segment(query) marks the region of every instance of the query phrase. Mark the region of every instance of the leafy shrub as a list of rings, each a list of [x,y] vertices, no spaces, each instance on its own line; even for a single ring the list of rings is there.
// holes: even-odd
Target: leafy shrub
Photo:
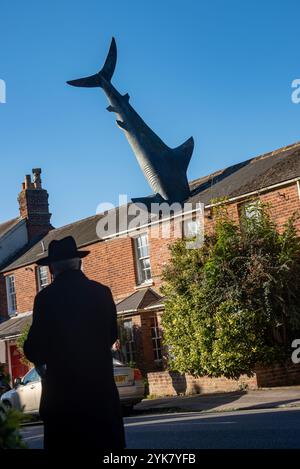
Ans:
[[[203,246],[198,249],[187,249],[185,240],[180,240],[170,247],[171,257],[169,265],[165,268],[163,293],[167,296],[165,311],[162,317],[165,344],[169,352],[169,368],[182,373],[188,372],[196,376],[204,375],[236,378],[243,374],[251,375],[255,370],[256,364],[271,364],[285,359],[291,352],[290,345],[294,333],[300,330],[300,241],[295,226],[296,217],[290,218],[280,234],[271,219],[268,207],[259,203],[253,206],[254,213],[250,216],[242,216],[241,227],[231,219],[223,205],[215,212],[215,233],[206,237]]]
[[[20,424],[22,420],[22,414],[14,409],[8,409],[0,400],[0,449],[17,449],[26,448],[26,444],[22,440],[19,430]]]

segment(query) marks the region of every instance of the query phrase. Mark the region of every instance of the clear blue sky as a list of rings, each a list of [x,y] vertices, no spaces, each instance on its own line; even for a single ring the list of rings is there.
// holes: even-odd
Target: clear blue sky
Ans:
[[[117,38],[118,60],[113,82],[120,92],[129,92],[132,106],[168,145],[177,146],[192,134],[195,140],[195,149],[188,173],[190,180],[222,167],[300,140],[300,106],[291,102],[291,81],[300,77],[299,21],[300,5],[299,0],[234,0],[199,1],[195,0],[80,0],[22,1],[1,0],[0,55],[0,78],[7,82],[7,104],[0,104],[0,152],[1,156],[0,221],[17,216],[18,210],[16,198],[24,176],[34,167],[42,167],[43,184],[49,191],[53,225],[59,226],[94,214],[98,203],[106,201],[116,202],[119,192],[134,196],[147,195],[151,192],[122,132],[114,123],[114,115],[106,111],[107,101],[101,89],[81,89],[66,86],[66,80],[94,73],[102,66],[112,35]]]

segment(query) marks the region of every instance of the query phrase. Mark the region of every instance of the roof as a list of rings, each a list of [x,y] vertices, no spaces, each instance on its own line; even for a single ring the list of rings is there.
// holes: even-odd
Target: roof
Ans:
[[[23,332],[24,328],[28,325],[31,325],[32,321],[32,314],[31,312],[29,313],[23,313],[13,317],[1,323],[0,324],[0,339],[8,338],[11,337],[19,335]]]
[[[289,180],[300,177],[300,142],[296,143],[245,161],[221,170],[199,179],[193,181],[190,185],[192,193],[189,202],[201,202],[208,205],[212,199],[224,197],[232,198],[252,192],[259,191],[264,188]]]
[[[117,312],[120,313],[131,312],[146,308],[150,304],[162,297],[152,289],[148,287],[144,288],[136,291],[127,297],[117,304]]]
[[[6,234],[9,230],[19,223],[21,219],[18,217],[13,219],[12,219],[2,223],[0,223],[0,238]]]
[[[19,255],[2,269],[1,272],[5,272],[13,270],[20,267],[34,263],[39,259],[46,256],[49,243],[54,239],[59,240],[67,236],[73,236],[79,248],[92,244],[101,240],[101,236],[98,235],[97,230],[98,223],[104,216],[104,212],[75,222],[56,229],[52,230],[33,245],[28,244]],[[113,221],[105,234],[109,236],[125,229],[119,225],[120,218],[116,215],[117,225],[116,227]],[[147,223],[149,219],[149,214],[144,211],[143,218],[145,223]],[[137,216],[135,214],[128,217],[128,223]],[[121,207],[116,207],[117,213],[121,215]],[[109,215],[113,216],[115,212],[111,210]],[[128,206],[122,206],[126,208]]]
[[[210,204],[212,199],[223,197],[231,198],[259,190],[286,181],[300,177],[300,141],[290,145],[231,166],[190,182],[191,196],[187,201],[193,203],[201,202],[206,205]],[[14,270],[19,267],[35,263],[38,258],[45,257],[49,242],[54,239],[60,239],[71,234],[74,237],[79,248],[101,240],[97,233],[97,224],[103,218],[104,214],[99,214],[75,222],[57,229],[53,229],[42,239],[43,244],[39,241],[32,246],[28,245],[20,255],[2,269],[2,272]],[[106,235],[113,235],[127,228],[118,225],[119,217],[117,216],[117,226],[113,226]],[[129,205],[124,205],[116,209],[118,214]],[[149,219],[149,215],[145,213],[144,218],[145,224]],[[128,224],[135,216],[134,214],[132,218],[128,217]]]
[[[163,297],[159,297],[161,298],[157,299],[153,302],[152,302],[147,306],[143,309],[149,310],[160,309],[164,308],[165,300],[166,302],[166,298],[165,296]]]
[[[87,242],[91,243],[99,239],[96,233],[96,226],[99,216],[93,216],[68,225],[63,226],[62,228],[54,229],[52,230],[32,246],[28,245],[24,247],[23,253],[16,258],[1,271],[7,271],[36,262],[40,258],[45,256],[50,242],[55,239],[58,240],[70,235],[74,237],[78,246],[82,246]]]

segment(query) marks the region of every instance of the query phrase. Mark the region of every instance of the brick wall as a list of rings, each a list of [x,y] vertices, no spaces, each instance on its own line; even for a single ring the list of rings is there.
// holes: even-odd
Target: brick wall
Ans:
[[[233,380],[222,377],[218,378],[201,377],[195,378],[190,375],[184,375],[173,372],[164,371],[160,372],[147,373],[149,388],[149,395],[154,396],[170,396],[194,394],[203,394],[219,392],[231,392],[243,389],[257,389],[257,384],[256,377],[241,376],[238,380]]]
[[[120,315],[118,319],[122,320],[131,319],[133,326],[133,332],[135,339],[136,357],[135,361],[138,368],[142,371],[143,375],[150,371],[156,371],[162,369],[162,363],[155,362],[151,331],[151,319],[158,313],[154,312],[140,311],[136,314],[122,316]]]
[[[17,304],[17,312],[26,312],[32,310],[34,298],[37,292],[37,287],[35,267],[33,266],[27,266],[16,270],[14,273],[15,277],[16,294]]]
[[[300,385],[300,366],[289,362],[286,364],[276,365],[272,367],[257,367],[256,371],[257,383],[258,387],[270,387],[279,386]]]
[[[161,283],[161,275],[162,271],[167,264],[170,258],[170,253],[169,246],[175,242],[179,235],[178,231],[174,232],[174,223],[170,223],[170,231],[165,231],[161,224],[151,228],[151,236],[149,233],[150,256],[151,262],[151,266],[152,278],[155,286],[159,290]]]
[[[260,198],[263,202],[270,205],[270,213],[272,218],[275,222],[279,230],[281,230],[288,219],[296,212],[300,215],[300,205],[299,196],[296,183],[295,184],[281,188],[275,189],[261,195]],[[300,229],[300,220],[297,220],[296,223],[297,228]]]
[[[115,301],[118,302],[125,297],[133,292],[136,286],[136,278],[134,252],[132,239],[129,237],[118,238],[107,241],[95,243],[87,248],[91,251],[89,256],[83,259],[83,271],[88,277],[104,284],[111,288]]]
[[[20,216],[26,220],[27,225],[28,239],[30,240],[38,236],[42,236],[48,233],[52,227],[50,223],[51,215],[49,209],[48,198],[49,198],[47,190],[43,189],[40,181],[32,183],[30,175],[26,175],[25,181],[22,185],[22,190],[19,194],[18,197]]]
[[[238,380],[229,379],[222,377],[217,378],[203,377],[195,378],[190,375],[183,375],[178,373],[166,371],[158,372],[151,372],[147,374],[149,389],[149,395],[156,396],[172,396],[188,394],[202,394],[220,392],[231,392],[246,389],[250,390],[265,387],[287,386],[300,384],[300,365],[295,365],[290,362],[285,365],[276,365],[272,367],[257,367],[256,372],[252,377],[242,375]]]

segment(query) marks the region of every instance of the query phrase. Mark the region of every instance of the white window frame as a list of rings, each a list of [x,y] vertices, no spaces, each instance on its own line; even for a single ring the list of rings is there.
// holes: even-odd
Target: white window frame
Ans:
[[[144,232],[140,234],[134,238],[135,252],[135,257],[137,270],[138,282],[139,285],[150,283],[152,283],[152,274],[151,269],[150,254],[148,234]],[[147,249],[147,255],[145,256],[140,256],[140,255],[139,251],[142,247]],[[146,261],[144,260],[149,260],[149,265],[150,265],[149,269],[145,269],[143,266],[143,261]],[[145,244],[141,244],[139,247],[139,240],[145,237],[146,237],[147,241],[147,243]],[[150,271],[150,275],[147,279],[146,271]]]
[[[135,362],[136,358],[136,347],[134,335],[134,327],[132,319],[125,319],[122,326],[124,331],[126,335],[123,350],[125,357],[127,363],[131,362]],[[127,322],[128,326],[125,325]]]
[[[157,316],[154,316],[150,319],[153,320],[154,325],[151,324],[151,337],[154,356],[154,361],[157,363],[161,363],[163,359],[162,335],[162,331],[158,324],[158,321]]]
[[[239,205],[242,210],[242,214],[248,219],[250,219],[254,218],[259,219],[261,215],[260,208],[261,203],[260,199],[256,199],[248,201],[247,201]]]
[[[49,276],[48,267],[46,266],[37,266],[36,274],[37,276],[37,281],[38,291],[40,291],[49,285]],[[45,281],[45,276],[42,280],[41,271],[44,270],[44,274],[43,274],[44,276],[46,271],[47,279],[47,283],[43,283],[44,279]]]
[[[190,239],[194,238],[200,234],[201,232],[201,224],[199,218],[195,217],[196,218],[188,218],[183,220],[182,225],[182,237],[186,239]]]
[[[17,310],[16,292],[15,285],[15,276],[14,274],[10,274],[5,277],[6,286],[7,300],[8,315],[11,316],[15,314]]]

